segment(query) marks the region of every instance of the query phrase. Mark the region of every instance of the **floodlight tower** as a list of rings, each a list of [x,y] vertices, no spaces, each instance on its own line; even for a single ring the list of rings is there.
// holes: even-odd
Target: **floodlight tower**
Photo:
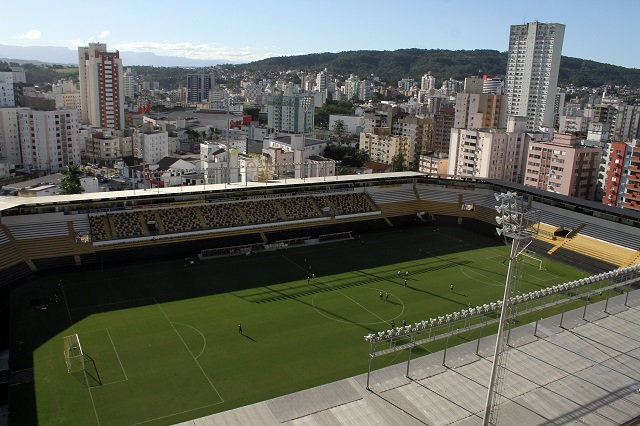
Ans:
[[[532,209],[527,206],[522,196],[510,191],[506,193],[494,194],[496,201],[501,204],[494,206],[499,215],[495,218],[499,226],[496,230],[499,236],[503,236],[507,245],[510,239],[511,247],[503,301],[492,366],[483,421],[484,426],[497,423],[501,391],[506,367],[508,351],[508,334],[504,332],[505,327],[515,316],[515,307],[509,304],[510,297],[516,293],[516,285],[519,278],[516,272],[518,268],[518,256],[530,243],[532,238],[537,232],[539,221],[539,212]]]

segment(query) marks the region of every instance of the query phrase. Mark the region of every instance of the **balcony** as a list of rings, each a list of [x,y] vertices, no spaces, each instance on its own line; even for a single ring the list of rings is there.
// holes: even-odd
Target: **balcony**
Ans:
[[[630,200],[638,202],[640,202],[640,193],[636,192],[628,192],[630,193],[625,193],[624,196],[626,200]]]

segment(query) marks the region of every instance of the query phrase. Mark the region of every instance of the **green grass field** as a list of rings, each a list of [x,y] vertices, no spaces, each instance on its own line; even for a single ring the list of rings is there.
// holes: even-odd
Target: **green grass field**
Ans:
[[[430,227],[398,229],[364,235],[360,239],[201,261],[185,266],[184,258],[48,276],[34,279],[12,295],[12,353],[13,371],[33,367],[35,382],[11,387],[12,424],[98,424],[103,425],[170,424],[222,411],[366,372],[368,347],[362,336],[389,327],[392,320],[399,325],[403,319],[410,323],[502,298],[507,266],[502,263],[509,250],[503,243],[454,227],[436,231]],[[581,272],[544,260],[545,270],[526,266],[519,286],[522,293],[583,277]],[[63,337],[77,332],[85,354],[85,372],[68,373],[63,353]],[[47,310],[33,309],[34,299],[47,301],[62,279],[58,304],[54,298]],[[404,360],[406,356],[397,354],[375,359],[375,369]],[[419,356],[442,348],[441,341],[413,353]],[[396,273],[409,271],[408,286]],[[390,292],[389,301],[380,300],[379,293]],[[462,343],[467,335],[450,340],[450,344]],[[238,323],[243,324],[244,336],[238,332]],[[307,277],[313,273],[317,277],[308,284]]]

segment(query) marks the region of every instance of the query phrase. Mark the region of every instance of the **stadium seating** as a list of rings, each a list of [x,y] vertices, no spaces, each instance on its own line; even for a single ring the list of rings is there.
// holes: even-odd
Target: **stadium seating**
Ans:
[[[108,217],[112,224],[115,231],[115,238],[131,238],[143,236],[142,224],[140,218],[140,212],[134,211],[136,212],[124,212],[109,214]]]
[[[212,203],[200,207],[201,214],[204,218],[207,229],[218,228],[225,228],[245,225],[245,220],[244,215],[237,206],[240,204],[232,203]]]
[[[276,202],[272,200],[255,200],[257,201],[246,202],[241,206],[244,210],[244,212],[250,224],[257,224],[273,222],[284,220],[281,210]]]
[[[200,219],[197,212],[197,207],[189,206],[190,207],[171,208],[159,209],[157,212],[160,218],[165,233],[170,233],[194,231],[203,229],[202,221]]]
[[[337,216],[344,215],[370,212],[375,211],[374,207],[365,194],[361,193],[348,193],[344,194],[334,194],[330,195],[316,196],[315,199],[319,206],[322,208],[328,207],[334,211]]]
[[[291,220],[304,219],[309,218],[320,217],[320,212],[309,195],[304,197],[283,198],[277,199],[285,215],[286,219]]]
[[[99,215],[89,216],[89,220],[91,229],[91,241],[102,241],[110,239],[110,232],[107,232],[107,227],[105,226],[105,222],[106,216]]]
[[[630,249],[611,244],[603,243],[605,242],[581,235],[578,235],[566,240],[562,247],[564,249],[570,250],[613,265],[620,266],[625,266],[628,260],[635,252]]]

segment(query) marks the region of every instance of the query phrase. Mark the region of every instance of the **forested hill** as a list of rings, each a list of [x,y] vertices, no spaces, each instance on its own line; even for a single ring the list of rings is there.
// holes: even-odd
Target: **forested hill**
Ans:
[[[287,71],[285,70],[316,72],[325,68],[333,75],[347,77],[352,73],[364,79],[373,74],[390,83],[406,78],[418,79],[430,70],[438,82],[451,77],[459,80],[469,76],[486,74],[491,75],[504,75],[506,71],[507,53],[493,50],[461,50],[457,51],[443,50],[403,49],[394,51],[352,51],[336,53],[326,53],[270,58],[242,65],[233,66],[234,69],[257,73],[268,71]],[[607,84],[640,87],[640,70],[600,63],[593,61],[563,56],[560,69],[559,84],[564,85],[570,84],[595,87]]]

